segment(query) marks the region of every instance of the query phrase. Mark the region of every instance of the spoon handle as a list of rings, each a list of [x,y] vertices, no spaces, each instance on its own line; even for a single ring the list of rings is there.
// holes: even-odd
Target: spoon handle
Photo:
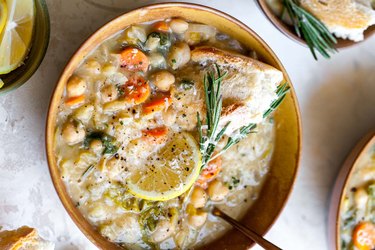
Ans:
[[[282,250],[282,249],[276,246],[259,235],[250,229],[246,227],[226,214],[217,208],[215,206],[212,212],[212,213],[217,216],[221,218],[230,224],[235,228],[240,231],[249,238],[258,244],[262,247],[267,250]]]

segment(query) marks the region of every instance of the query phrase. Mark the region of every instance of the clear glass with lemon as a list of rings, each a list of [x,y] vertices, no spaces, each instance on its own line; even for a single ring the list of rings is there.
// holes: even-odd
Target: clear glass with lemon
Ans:
[[[20,86],[27,81],[36,70],[40,64],[45,54],[48,45],[49,35],[49,17],[47,7],[45,1],[33,0],[0,0],[0,89],[0,93],[7,92]]]

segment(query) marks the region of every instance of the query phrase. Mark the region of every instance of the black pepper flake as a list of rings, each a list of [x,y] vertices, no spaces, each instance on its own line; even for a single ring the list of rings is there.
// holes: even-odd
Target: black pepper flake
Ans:
[[[117,153],[113,156],[117,159],[119,159],[119,154]]]

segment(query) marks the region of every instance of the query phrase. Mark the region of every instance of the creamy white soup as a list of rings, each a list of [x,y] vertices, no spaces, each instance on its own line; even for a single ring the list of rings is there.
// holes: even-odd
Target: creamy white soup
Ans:
[[[56,160],[69,194],[84,217],[108,240],[130,249],[187,249],[206,244],[218,238],[229,229],[227,224],[210,214],[211,205],[216,205],[236,219],[240,219],[256,200],[269,171],[275,137],[275,127],[272,115],[263,120],[263,113],[276,97],[275,91],[283,75],[272,67],[276,81],[267,85],[268,75],[253,65],[258,65],[257,55],[229,36],[220,32],[214,27],[178,19],[168,19],[144,24],[133,25],[105,40],[85,58],[68,81],[58,109],[55,144]],[[208,46],[210,52],[224,53],[223,62],[216,61],[222,71],[232,72],[232,76],[240,75],[242,69],[235,69],[237,60],[257,69],[242,73],[250,78],[248,82],[262,80],[259,84],[247,89],[229,83],[234,77],[223,78],[223,109],[229,113],[221,116],[232,120],[225,136],[215,144],[216,148],[211,160],[202,168],[202,146],[198,128],[198,119],[205,123],[207,109],[203,84],[203,76],[215,67],[209,58],[205,63],[197,62],[199,54],[197,50],[201,46]],[[237,125],[252,119],[258,124],[254,131],[224,153],[218,154],[230,138],[241,138]],[[251,110],[242,102],[232,101],[248,94],[254,97],[246,97],[248,102],[257,102]],[[244,113],[236,114],[238,107],[251,111],[253,118]],[[232,57],[233,64],[226,62]],[[236,88],[241,90],[235,96]],[[204,131],[208,125],[202,125]]]

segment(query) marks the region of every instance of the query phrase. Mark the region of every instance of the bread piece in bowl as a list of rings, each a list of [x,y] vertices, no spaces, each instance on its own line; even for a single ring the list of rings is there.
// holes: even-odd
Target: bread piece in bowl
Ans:
[[[227,74],[222,84],[223,107],[221,120],[220,122],[222,126],[231,121],[226,133],[229,134],[243,126],[253,123],[258,123],[262,121],[264,112],[269,108],[271,104],[277,97],[275,91],[283,79],[283,75],[280,71],[273,67],[249,57],[211,47],[200,47],[193,50],[191,54],[192,61],[204,65],[216,64]]]

